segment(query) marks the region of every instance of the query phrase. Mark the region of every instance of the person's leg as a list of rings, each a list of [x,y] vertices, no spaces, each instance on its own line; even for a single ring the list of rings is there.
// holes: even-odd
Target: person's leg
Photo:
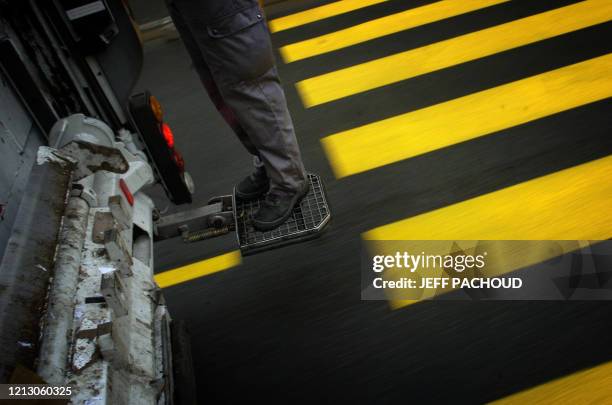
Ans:
[[[306,176],[292,122],[274,62],[269,34],[256,0],[172,0],[170,5],[175,14],[179,14],[183,28],[177,27],[181,33],[188,30],[191,53],[198,53],[208,68],[224,103],[228,105],[259,154],[270,180],[270,192],[283,197],[305,192]]]
[[[176,8],[172,0],[167,1],[169,12],[175,26],[181,37],[186,49],[190,55],[194,66],[211,100],[228,125],[230,126],[246,149],[250,153],[255,157],[254,162],[260,161],[259,152],[250,140],[247,134],[240,124],[236,115],[223,99],[198,46],[189,28],[183,19],[182,15]],[[255,167],[263,165],[260,164]]]

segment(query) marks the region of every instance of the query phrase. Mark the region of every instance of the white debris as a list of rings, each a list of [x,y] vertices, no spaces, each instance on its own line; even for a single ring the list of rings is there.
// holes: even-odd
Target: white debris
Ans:
[[[76,339],[76,349],[73,358],[73,368],[76,370],[81,370],[91,363],[96,350],[96,344],[94,339]]]
[[[83,316],[84,315],[84,311],[83,304],[80,304],[75,306],[74,314],[74,318],[76,322],[79,322]]]
[[[31,343],[22,341],[18,341],[17,344],[23,347],[32,348],[33,346],[33,344]]]
[[[116,269],[114,267],[110,266],[99,266],[98,268],[101,274],[111,273],[112,272],[116,271]]]

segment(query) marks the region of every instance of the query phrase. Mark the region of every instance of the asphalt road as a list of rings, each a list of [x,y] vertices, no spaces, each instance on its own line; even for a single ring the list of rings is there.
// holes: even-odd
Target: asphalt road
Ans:
[[[612,103],[609,98],[339,180],[335,178],[319,140],[325,136],[595,57],[611,52],[612,23],[600,24],[307,109],[303,105],[293,84],[300,80],[572,3],[567,1],[515,1],[440,21],[291,64],[278,63],[307,168],[322,175],[333,207],[333,227],[320,239],[245,258],[240,266],[165,289],[165,294],[174,317],[189,322],[200,403],[238,403],[247,400],[379,403],[481,403],[503,397],[612,359],[610,342],[612,306],[611,302],[422,302],[393,312],[386,301],[361,301],[360,259],[362,233],[375,227],[426,212],[612,154]],[[229,194],[234,183],[250,172],[250,158],[208,100],[180,40],[159,39],[146,44],[145,65],[139,88],[149,88],[160,100],[197,187],[194,204],[204,204],[212,195]],[[409,8],[404,1],[391,1],[272,35],[275,46],[281,46]],[[156,243],[156,272],[160,272],[237,249],[232,235],[187,246],[176,240]],[[295,1],[272,6],[267,11],[269,20],[327,2],[321,1]],[[168,204],[155,192],[161,209]],[[410,7],[430,2],[418,1]]]

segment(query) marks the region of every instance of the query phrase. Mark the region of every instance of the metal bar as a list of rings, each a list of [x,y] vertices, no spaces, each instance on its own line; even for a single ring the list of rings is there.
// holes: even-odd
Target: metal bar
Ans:
[[[190,233],[205,230],[212,227],[221,228],[232,224],[233,220],[231,211],[229,207],[224,207],[223,201],[210,204],[193,209],[180,212],[162,217],[156,223],[156,241],[182,236],[181,235],[186,232]]]

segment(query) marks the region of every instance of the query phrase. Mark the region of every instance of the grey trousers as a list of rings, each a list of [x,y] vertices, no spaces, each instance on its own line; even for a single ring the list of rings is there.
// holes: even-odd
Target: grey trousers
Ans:
[[[263,163],[271,183],[271,191],[286,193],[296,191],[305,180],[306,176],[292,121],[276,69],[268,28],[256,0],[166,0],[170,14],[204,86],[215,106],[249,152],[255,156],[254,161]]]

